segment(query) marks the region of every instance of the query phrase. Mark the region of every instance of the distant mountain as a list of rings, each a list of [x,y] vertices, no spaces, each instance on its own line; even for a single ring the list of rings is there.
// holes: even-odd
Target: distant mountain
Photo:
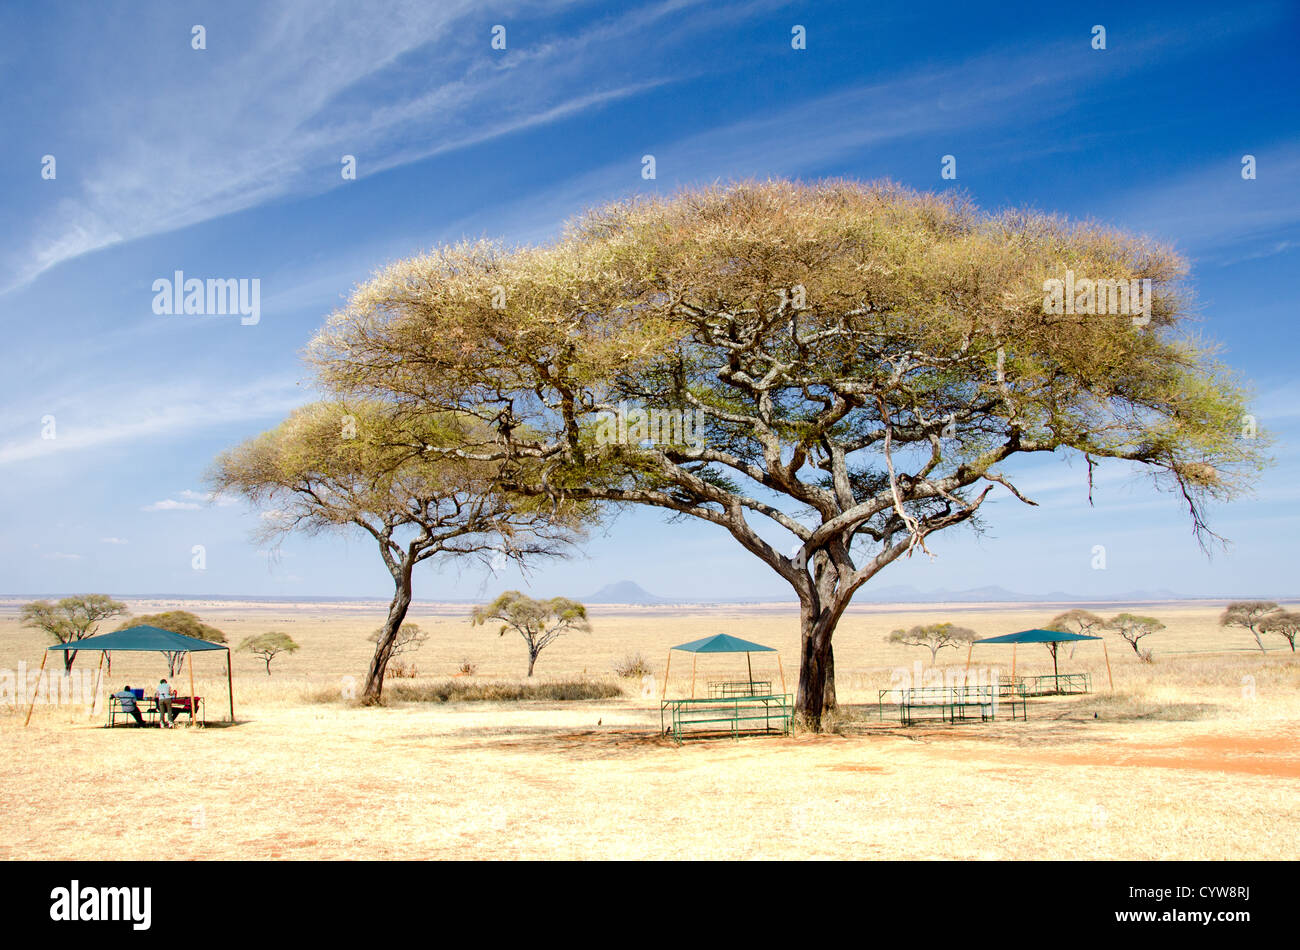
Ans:
[[[651,594],[631,580],[624,580],[619,582],[608,584],[595,593],[583,599],[583,603],[592,604],[660,605],[674,603],[674,601]]]
[[[960,590],[943,589],[924,591],[909,584],[860,589],[853,601],[860,604],[1005,603],[1143,603],[1203,599],[1206,595],[1191,597],[1168,590],[1138,590],[1108,594],[1086,595],[1057,591],[1041,594],[1027,594],[996,585]],[[649,593],[632,581],[626,580],[606,586],[583,602],[595,604],[665,605],[672,604],[730,604],[795,602],[792,592],[778,590],[767,596],[756,596],[679,599],[664,598]]]
[[[860,604],[1003,603],[1145,603],[1196,599],[1167,590],[1139,590],[1113,594],[1081,595],[1058,591],[1042,594],[1027,594],[996,585],[960,590],[944,589],[925,591],[909,585],[892,585],[872,589],[868,587],[860,590],[854,600]],[[784,590],[770,595],[729,598],[670,599],[651,594],[630,579],[605,586],[582,601],[589,604],[652,605],[773,603],[794,602],[793,594]]]

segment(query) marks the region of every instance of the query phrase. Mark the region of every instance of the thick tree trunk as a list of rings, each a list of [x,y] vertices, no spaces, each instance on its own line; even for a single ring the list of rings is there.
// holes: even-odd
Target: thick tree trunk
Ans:
[[[824,715],[837,709],[834,674],[834,660],[831,639],[835,624],[829,621],[827,612],[815,613],[805,605],[801,610],[801,649],[799,682],[795,702],[795,716],[805,728],[814,731],[821,731]]]
[[[400,573],[395,579],[396,590],[384,625],[382,629],[371,661],[361,699],[362,705],[376,705],[382,702],[382,690],[387,666],[392,656],[397,634],[406,615],[412,599],[412,565],[404,562]]]
[[[534,667],[536,659],[536,654],[531,652],[530,651],[527,676],[532,678],[534,671]]]
[[[835,712],[838,708],[836,693],[835,668],[833,646],[829,641],[829,633],[825,661],[825,676],[823,686],[823,701],[822,708],[823,716]]]
[[[73,664],[78,651],[64,651],[65,676],[70,675]]]

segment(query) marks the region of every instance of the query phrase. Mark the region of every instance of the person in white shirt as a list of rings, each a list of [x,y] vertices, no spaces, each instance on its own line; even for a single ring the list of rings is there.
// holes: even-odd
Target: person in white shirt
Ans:
[[[160,727],[174,727],[175,718],[177,714],[173,707],[175,692],[165,679],[161,679],[157,689],[156,697],[159,713]]]

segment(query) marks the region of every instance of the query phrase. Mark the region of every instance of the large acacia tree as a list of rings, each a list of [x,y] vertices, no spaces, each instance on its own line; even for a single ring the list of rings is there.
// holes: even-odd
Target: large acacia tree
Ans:
[[[1239,438],[1246,399],[1230,373],[1184,330],[1183,260],[1158,244],[1033,213],[984,214],[959,197],[921,194],[887,184],[769,182],[689,191],[672,198],[625,201],[584,215],[548,246],[512,250],[483,242],[449,247],[391,265],[361,287],[318,335],[310,351],[326,383],[343,393],[376,397],[413,413],[457,411],[475,416],[491,429],[492,437],[428,450],[516,467],[515,490],[564,499],[643,505],[716,524],[790,585],[799,599],[802,640],[797,711],[814,728],[834,703],[832,636],[855,591],[898,558],[928,551],[927,538],[944,529],[972,523],[995,486],[1032,505],[1014,486],[1007,465],[1016,456],[1074,452],[1093,466],[1104,459],[1135,462],[1185,501],[1197,536],[1206,544],[1205,501],[1235,495],[1258,465],[1255,444]],[[1150,312],[1119,313],[1117,291],[1058,313],[1044,282],[1151,280]],[[630,407],[699,413],[698,438],[651,441],[641,426],[610,440],[609,415]]]
[[[127,618],[117,629],[123,630],[138,626],[151,626],[176,633],[181,635],[214,643],[224,644],[228,641],[223,631],[201,621],[198,616],[188,611],[175,610],[159,613]],[[179,675],[187,653],[179,651],[164,652],[168,663],[168,675],[174,677]],[[108,669],[111,674],[111,655]]]
[[[481,439],[475,419],[446,414],[399,418],[371,400],[348,403],[316,403],[297,410],[279,426],[218,456],[208,479],[216,492],[241,496],[264,509],[264,540],[275,540],[290,532],[359,528],[374,539],[395,587],[387,617],[377,636],[361,699],[367,706],[381,702],[384,677],[399,640],[399,632],[412,601],[414,567],[433,558],[476,558],[488,563],[525,563],[530,559],[560,554],[578,532],[584,508],[572,503],[553,504],[545,497],[512,495],[500,489],[499,464],[438,453],[424,458],[422,445]]]
[[[102,621],[127,613],[127,605],[104,594],[86,594],[62,598],[54,603],[45,600],[35,601],[23,605],[20,611],[20,622],[23,626],[42,630],[57,643],[73,643],[93,636]],[[65,676],[69,675],[78,650],[65,650],[63,654]]]

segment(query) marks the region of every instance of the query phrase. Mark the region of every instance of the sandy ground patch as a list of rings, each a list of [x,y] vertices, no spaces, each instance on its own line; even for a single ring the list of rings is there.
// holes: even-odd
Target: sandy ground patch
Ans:
[[[1217,858],[1293,858],[1299,853],[1300,665],[1283,653],[1204,655],[1195,648],[1214,635],[1209,609],[1171,617],[1165,655],[1148,667],[1111,650],[1117,692],[1049,699],[1031,705],[1028,721],[902,727],[876,718],[875,693],[919,651],[896,652],[881,641],[898,615],[857,617],[837,651],[845,710],[841,735],[672,743],[659,735],[657,701],[629,682],[621,699],[576,703],[400,704],[377,710],[306,699],[360,668],[374,617],[332,617],[317,610],[298,617],[305,650],[270,677],[242,658],[236,662],[237,726],[191,730],[104,729],[80,707],[39,707],[27,729],[19,709],[0,707],[0,739],[5,807],[0,816],[0,858],[359,858]],[[612,659],[637,647],[659,647],[726,627],[710,615],[647,618],[606,615],[586,655],[545,654],[539,667],[552,675],[607,675]],[[433,670],[469,652],[504,671],[523,657],[450,617],[437,648],[416,662]],[[770,642],[788,638],[791,617],[778,613],[744,618],[746,637]],[[975,618],[991,634],[1043,622],[1033,613],[989,611]],[[39,641],[0,624],[8,665],[39,654]],[[115,661],[114,678],[156,676],[157,660]],[[219,697],[225,670],[203,670],[199,692]]]

